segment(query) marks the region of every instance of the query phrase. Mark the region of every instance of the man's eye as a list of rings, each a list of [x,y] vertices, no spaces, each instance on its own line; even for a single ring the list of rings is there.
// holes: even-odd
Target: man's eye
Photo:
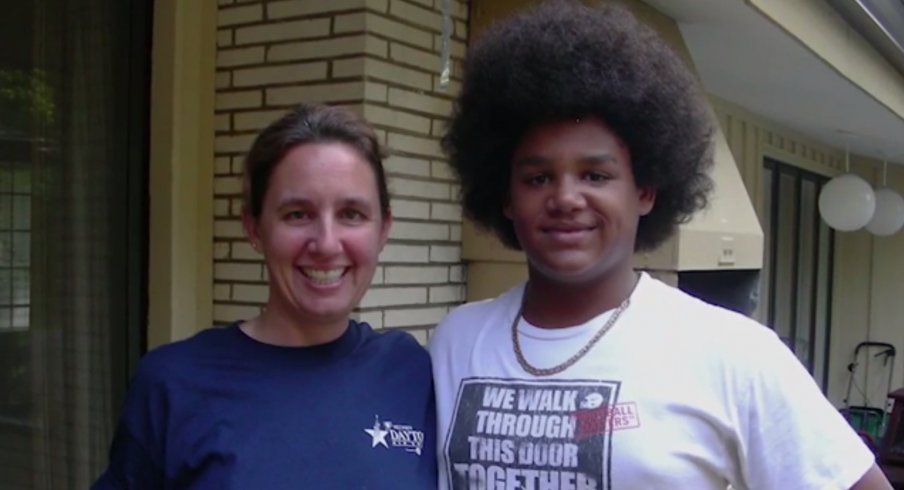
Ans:
[[[586,174],[585,179],[592,182],[601,182],[609,179],[610,177],[606,174],[598,172],[590,172]]]
[[[287,220],[299,220],[307,218],[308,214],[304,211],[298,210],[294,210],[296,211],[291,211],[285,214],[284,218]]]
[[[531,185],[542,185],[548,183],[550,180],[549,176],[544,174],[539,174],[531,176],[526,179],[527,183]]]

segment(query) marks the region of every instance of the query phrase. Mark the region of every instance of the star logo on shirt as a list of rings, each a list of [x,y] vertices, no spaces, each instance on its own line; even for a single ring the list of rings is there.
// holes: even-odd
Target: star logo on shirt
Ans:
[[[379,445],[391,450],[402,450],[421,456],[425,439],[423,431],[416,429],[411,425],[384,420],[381,422],[379,415],[375,415],[375,419],[372,428],[366,428],[362,430],[371,437],[371,447],[375,448]]]
[[[372,437],[372,449],[378,445],[382,445],[387,448],[389,447],[386,438],[389,433],[392,426],[392,422],[385,422],[386,427],[385,429],[381,428],[378,416],[375,416],[375,421],[372,429],[364,429],[364,431]]]

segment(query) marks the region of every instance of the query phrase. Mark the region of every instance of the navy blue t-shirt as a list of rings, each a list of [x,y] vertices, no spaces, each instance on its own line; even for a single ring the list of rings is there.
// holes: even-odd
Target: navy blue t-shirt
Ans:
[[[341,489],[432,489],[436,487],[435,411],[429,354],[408,334],[397,331],[375,333],[367,323],[350,322],[347,332],[331,343],[312,347],[282,347],[261,343],[245,335],[236,325],[208,329],[187,340],[163,346],[148,353],[140,363],[126,400],[110,453],[110,466],[92,488]]]

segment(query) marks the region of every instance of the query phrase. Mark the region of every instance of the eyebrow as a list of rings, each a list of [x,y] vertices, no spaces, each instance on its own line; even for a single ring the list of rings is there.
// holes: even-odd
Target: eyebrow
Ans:
[[[369,209],[373,207],[371,202],[363,198],[357,197],[344,198],[346,199],[341,200],[343,207],[351,207]]]
[[[277,204],[277,209],[294,206],[313,206],[314,202],[310,199],[299,197],[288,197],[281,200]],[[341,207],[350,207],[369,208],[373,206],[367,199],[359,197],[347,197],[339,200]]]
[[[617,156],[607,153],[602,154],[590,155],[581,158],[578,160],[582,163],[585,163],[593,165],[601,165],[614,164],[618,162]]]
[[[291,196],[280,199],[277,203],[277,209],[294,206],[302,206],[311,205],[312,203],[309,199]]]
[[[583,156],[577,160],[581,163],[595,166],[618,163],[616,156],[609,153],[601,153]],[[523,167],[540,166],[551,162],[555,159],[540,155],[529,155],[514,161],[514,166]]]

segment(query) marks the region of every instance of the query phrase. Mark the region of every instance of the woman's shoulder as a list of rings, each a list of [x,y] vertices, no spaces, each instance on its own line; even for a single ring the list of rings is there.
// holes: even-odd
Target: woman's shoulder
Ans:
[[[355,327],[361,329],[362,344],[370,348],[394,355],[411,356],[426,359],[427,354],[425,348],[412,333],[398,328],[390,328],[377,330],[371,327],[371,325],[365,322],[356,322]]]
[[[136,380],[160,382],[169,377],[168,373],[178,372],[183,373],[194,369],[200,359],[208,359],[212,356],[229,356],[231,350],[230,346],[235,332],[236,324],[226,326],[211,326],[200,331],[188,338],[161,345],[150,350],[140,360],[136,369]]]

